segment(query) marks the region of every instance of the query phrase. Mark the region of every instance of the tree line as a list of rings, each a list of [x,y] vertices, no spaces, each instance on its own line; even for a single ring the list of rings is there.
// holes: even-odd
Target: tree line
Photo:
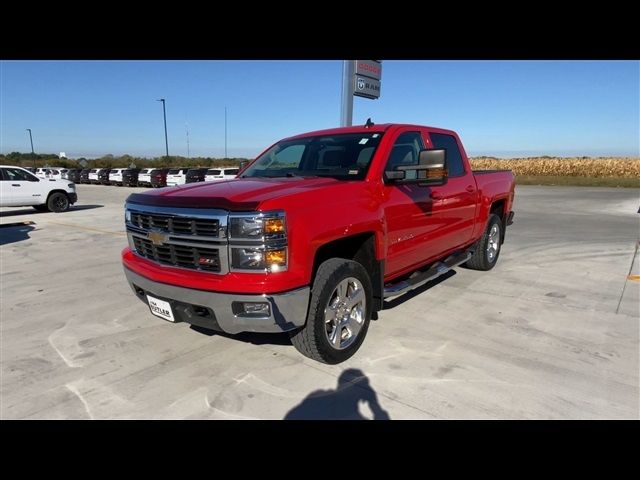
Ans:
[[[94,168],[101,168],[105,167],[118,168],[134,166],[138,168],[146,168],[153,167],[157,168],[170,167],[213,167],[238,166],[242,162],[252,159],[233,157],[235,158],[190,157],[176,156],[147,158],[128,155],[115,156],[110,154],[94,159],[88,159],[83,157],[75,159],[60,158],[55,154],[36,154],[16,152],[12,152],[8,154],[0,154],[0,164],[29,167]],[[86,161],[86,167],[82,166]]]

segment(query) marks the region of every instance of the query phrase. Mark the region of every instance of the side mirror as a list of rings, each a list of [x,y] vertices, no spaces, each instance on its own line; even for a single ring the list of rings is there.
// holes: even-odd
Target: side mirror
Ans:
[[[385,180],[398,184],[418,184],[424,186],[436,186],[443,185],[447,182],[446,153],[445,149],[429,149],[419,151],[419,163],[416,165],[399,165],[394,170],[385,172]]]

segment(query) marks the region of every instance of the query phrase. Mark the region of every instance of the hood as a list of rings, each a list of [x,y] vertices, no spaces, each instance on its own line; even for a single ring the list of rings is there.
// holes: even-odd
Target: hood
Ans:
[[[128,198],[128,202],[146,205],[179,207],[188,208],[219,208],[234,211],[253,211],[258,209],[261,204],[269,200],[303,194],[313,190],[349,183],[331,178],[307,178],[293,177],[291,178],[247,178],[188,184],[174,187],[168,187],[148,192],[131,194]]]

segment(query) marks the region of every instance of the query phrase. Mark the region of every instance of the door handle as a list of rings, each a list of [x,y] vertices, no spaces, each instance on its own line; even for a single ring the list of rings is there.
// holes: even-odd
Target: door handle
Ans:
[[[19,187],[22,185],[18,184],[12,184],[13,187]]]
[[[441,193],[437,192],[431,192],[430,197],[434,200],[440,200],[444,197],[443,196]]]
[[[467,192],[472,193],[476,190],[475,189],[472,185],[470,185],[465,188],[465,189]]]

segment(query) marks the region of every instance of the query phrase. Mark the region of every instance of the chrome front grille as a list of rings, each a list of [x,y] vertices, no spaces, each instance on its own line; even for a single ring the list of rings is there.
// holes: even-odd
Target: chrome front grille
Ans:
[[[179,234],[190,235],[213,237],[217,237],[219,233],[219,227],[220,223],[218,219],[186,218],[188,217],[173,217],[168,215],[164,215],[132,212],[131,217],[131,223],[139,228],[147,230],[156,230]]]
[[[130,248],[138,255],[161,265],[169,266],[220,274],[229,272],[227,229],[227,212],[222,210],[161,207],[131,204],[125,206],[129,216],[126,222],[126,227]]]

